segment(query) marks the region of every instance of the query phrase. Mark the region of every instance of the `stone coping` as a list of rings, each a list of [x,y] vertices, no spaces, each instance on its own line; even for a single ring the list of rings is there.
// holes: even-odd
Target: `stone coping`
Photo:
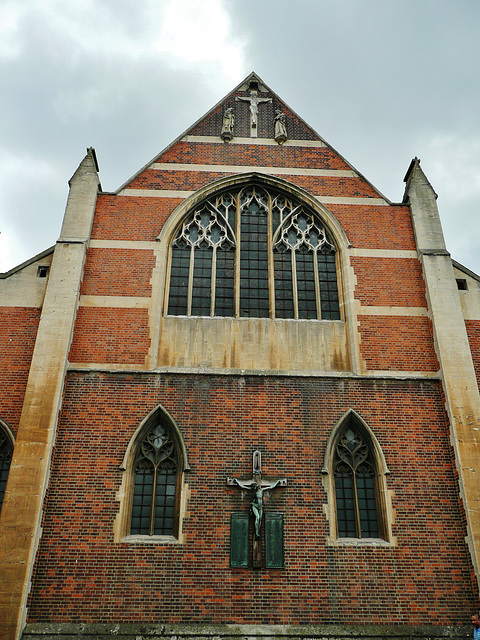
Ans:
[[[472,637],[470,625],[461,626],[405,625],[345,625],[341,624],[309,625],[238,625],[232,624],[216,625],[194,624],[186,625],[182,624],[114,623],[31,623],[26,625],[21,640],[73,640],[77,639],[111,640],[115,638],[123,640],[201,640],[205,639],[220,640],[237,637],[246,640],[261,638],[266,640],[280,637],[305,640],[342,640],[346,638],[365,640],[377,640],[388,638],[395,640],[409,640],[413,639],[432,640],[439,638],[449,638],[453,640],[463,640]]]

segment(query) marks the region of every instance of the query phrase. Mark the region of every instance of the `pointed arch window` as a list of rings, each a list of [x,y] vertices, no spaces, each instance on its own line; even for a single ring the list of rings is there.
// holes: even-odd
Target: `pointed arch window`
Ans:
[[[130,533],[141,535],[174,535],[176,530],[176,508],[179,462],[175,445],[170,435],[161,424],[156,424],[145,436],[140,443],[134,466],[134,482],[132,512]]]
[[[392,539],[391,532],[389,500],[386,482],[386,476],[389,472],[379,444],[373,433],[356,412],[350,410],[342,419],[330,437],[326,453],[325,466],[323,472],[328,480],[326,487],[329,492],[332,509],[330,509],[331,538],[335,540],[362,539],[382,539],[388,541]]]
[[[194,208],[187,216],[175,235],[171,247],[171,263],[167,313],[171,315],[223,316],[298,319],[340,319],[340,314],[335,245],[324,224],[310,208],[289,195],[251,184],[243,188],[222,192],[210,198]]]
[[[182,517],[185,507],[185,495],[184,472],[189,470],[186,451],[182,436],[172,417],[164,408],[159,406],[148,415],[138,428],[128,447],[121,467],[124,471],[122,483],[118,496],[121,504],[115,527],[115,541],[179,541],[182,527]]]
[[[381,538],[380,531],[379,512],[377,504],[376,469],[375,459],[372,450],[361,431],[353,425],[348,425],[338,439],[335,451],[333,469],[335,484],[335,494],[337,513],[338,537],[369,538]]]
[[[13,453],[13,440],[6,428],[0,422],[0,513],[2,508],[5,492],[8,477]]]

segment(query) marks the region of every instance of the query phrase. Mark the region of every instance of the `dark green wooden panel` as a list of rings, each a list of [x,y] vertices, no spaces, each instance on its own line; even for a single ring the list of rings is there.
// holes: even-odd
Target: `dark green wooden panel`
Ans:
[[[284,568],[284,541],[283,518],[283,513],[265,513],[265,559],[267,568]]]
[[[231,513],[230,550],[230,567],[248,568],[249,552],[248,546],[249,536],[249,517],[248,513]]]

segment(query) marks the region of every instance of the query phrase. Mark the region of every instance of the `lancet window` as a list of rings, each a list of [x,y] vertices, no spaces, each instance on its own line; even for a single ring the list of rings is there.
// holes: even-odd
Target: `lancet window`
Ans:
[[[348,425],[342,431],[337,441],[334,452],[333,467],[338,535],[339,538],[378,538],[383,537],[378,504],[377,472],[374,451],[366,436],[351,420]]]
[[[262,317],[293,319],[340,319],[335,246],[324,224],[307,206],[288,195],[251,184],[244,188],[220,193],[198,205],[187,216],[175,235],[171,249],[171,265],[167,313],[171,315],[201,316]]]
[[[5,493],[6,486],[10,468],[13,452],[13,443],[9,435],[0,423],[0,512],[2,507]]]
[[[180,470],[178,451],[172,436],[163,425],[157,424],[147,432],[139,444],[133,467],[134,477],[130,532],[131,535],[175,535],[177,527],[178,499],[178,489]]]

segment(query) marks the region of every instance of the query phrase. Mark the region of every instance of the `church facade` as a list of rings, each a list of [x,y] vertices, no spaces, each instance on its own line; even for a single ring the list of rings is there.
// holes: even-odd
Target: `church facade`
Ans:
[[[256,74],[252,74],[114,194],[101,190],[95,151],[90,149],[72,178],[61,234],[55,246],[0,277],[0,503],[0,637],[6,640],[38,637],[244,638],[279,635],[303,638],[470,637],[469,615],[478,609],[480,534],[480,277],[453,261],[446,250],[434,193],[416,157],[406,173],[403,202],[390,202],[276,95]]]

